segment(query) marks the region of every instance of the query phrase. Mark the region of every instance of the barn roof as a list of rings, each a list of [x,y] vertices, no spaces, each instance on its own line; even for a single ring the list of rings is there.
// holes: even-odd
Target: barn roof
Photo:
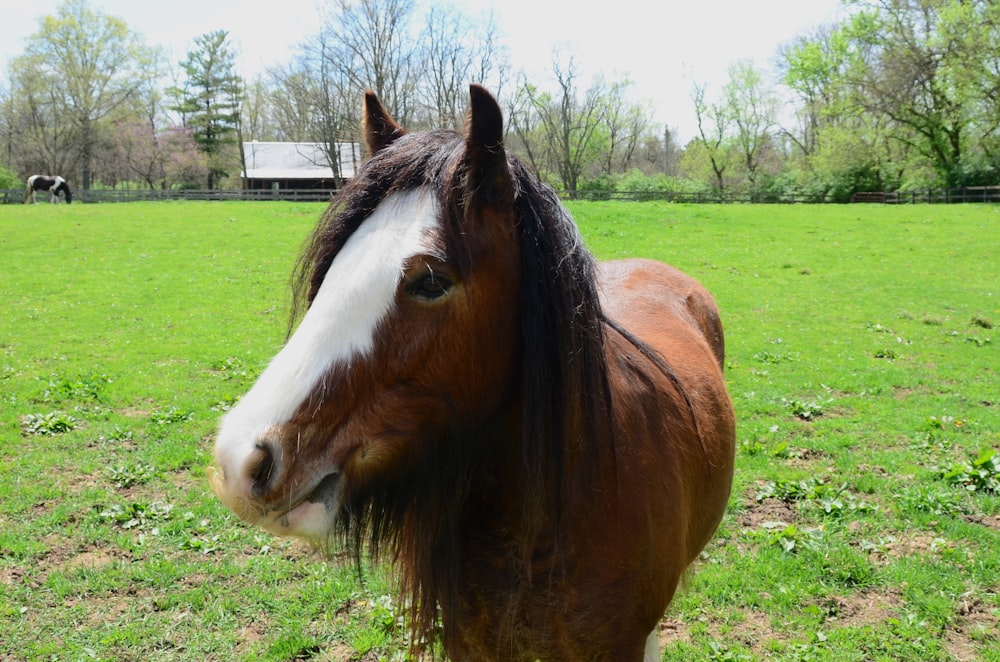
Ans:
[[[329,179],[333,176],[324,143],[308,142],[262,142],[254,141],[243,143],[247,169],[243,176],[248,179]],[[362,149],[358,143],[336,143],[340,157],[341,177],[352,178],[355,172],[355,167],[360,164]]]

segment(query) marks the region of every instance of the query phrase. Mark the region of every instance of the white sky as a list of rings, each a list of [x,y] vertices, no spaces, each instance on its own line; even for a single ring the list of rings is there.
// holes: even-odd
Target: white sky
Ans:
[[[650,100],[657,120],[680,132],[682,139],[691,138],[696,130],[690,93],[692,82],[709,83],[709,98],[727,81],[727,68],[738,59],[750,58],[760,67],[769,68],[778,47],[813,27],[834,21],[839,15],[839,0],[690,0],[680,3],[621,0],[601,3],[601,9],[582,9],[587,3],[546,0],[460,0],[459,5],[471,13],[493,8],[514,68],[525,70],[537,85],[547,88],[554,46],[572,52],[583,73],[580,86],[587,87],[594,73],[601,71],[611,80],[627,77],[635,83],[631,94],[635,101]],[[286,62],[299,44],[318,30],[318,0],[90,0],[91,7],[124,19],[130,28],[144,35],[148,44],[164,45],[175,64],[184,59],[195,37],[217,29],[227,29],[234,44],[242,51],[243,74],[251,77],[269,65]],[[5,70],[7,61],[23,51],[25,38],[38,30],[38,18],[55,12],[57,1],[40,3],[0,0],[0,69]]]

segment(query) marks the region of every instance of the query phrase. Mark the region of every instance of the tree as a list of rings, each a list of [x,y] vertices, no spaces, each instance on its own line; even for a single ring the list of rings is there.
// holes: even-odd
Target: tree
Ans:
[[[692,99],[694,103],[699,138],[694,141],[693,148],[689,145],[688,151],[702,155],[710,166],[713,179],[713,187],[720,193],[725,189],[725,174],[729,167],[732,153],[729,137],[730,125],[732,120],[725,105],[708,103],[705,98],[707,85],[695,83],[692,88]]]
[[[606,90],[602,81],[597,82],[581,96],[577,86],[578,70],[571,55],[566,62],[561,62],[558,54],[554,54],[553,69],[557,89],[554,94],[544,92],[526,82],[520,86],[521,98],[511,114],[511,126],[524,146],[533,165],[538,171],[549,170],[557,176],[566,192],[575,193],[585,170],[600,159],[596,141],[604,107],[601,102]]]
[[[22,173],[43,172],[61,173],[71,179],[76,178],[79,174],[80,151],[75,141],[76,135],[61,92],[58,80],[44,72],[36,72],[36,61],[26,56],[21,56],[13,59],[10,65],[10,92],[4,103],[8,152],[11,164]],[[18,146],[16,152],[10,147],[14,145]]]
[[[311,50],[295,57],[286,65],[269,69],[263,82],[264,88],[263,96],[270,128],[269,134],[273,140],[294,142],[319,141],[325,139],[317,130],[317,114],[323,101],[315,72],[319,67],[314,62],[322,62],[321,51],[313,60]],[[312,42],[306,47],[312,49]],[[266,138],[256,136],[260,141]]]
[[[88,190],[91,185],[94,153],[109,122],[117,115],[126,114],[135,100],[141,98],[141,89],[150,78],[157,76],[155,51],[146,47],[140,36],[130,30],[122,20],[91,9],[86,0],[67,0],[57,8],[55,16],[47,16],[40,19],[38,32],[28,38],[24,54],[11,62],[11,94],[16,106],[16,131],[29,152],[26,160],[42,170],[68,173],[78,165],[81,187]]]
[[[851,15],[835,29],[799,41],[785,56],[785,79],[809,105],[811,134],[803,134],[803,147],[810,153],[823,142],[822,133],[828,129],[841,138],[854,131],[853,143],[867,144],[883,156],[883,162],[910,174],[886,173],[889,180],[908,180],[914,184],[953,186],[995,182],[1000,164],[1000,112],[995,101],[1000,88],[1000,4],[990,0],[847,0]],[[930,169],[936,174],[928,180],[919,173]],[[897,162],[904,155],[907,163]]]
[[[270,113],[269,94],[265,80],[259,76],[257,78],[247,83],[244,90],[244,101],[242,108],[241,126],[244,130],[244,139],[250,141],[269,141],[274,140],[275,128],[273,118]]]
[[[354,151],[357,120],[357,110],[361,96],[354,88],[350,76],[336,63],[335,54],[336,50],[328,40],[328,36],[320,33],[317,43],[318,49],[313,58],[319,71],[319,75],[313,86],[315,100],[312,125],[320,143],[324,148],[324,156],[333,176],[335,184],[339,188],[343,175],[341,168],[341,143],[347,143]],[[309,77],[309,68],[305,72]],[[355,155],[360,160],[361,154]]]
[[[729,79],[723,90],[726,113],[731,120],[733,131],[733,142],[739,153],[751,193],[757,193],[758,172],[768,148],[773,146],[773,131],[777,127],[778,105],[777,95],[761,73],[747,60],[741,60],[729,67]]]
[[[416,43],[409,31],[415,8],[415,0],[333,0],[312,50],[323,58],[321,75],[328,85],[331,81],[345,82],[348,89],[340,90],[346,98],[359,99],[366,89],[373,90],[393,117],[404,126],[410,126],[414,116],[416,79],[415,61]]]
[[[273,139],[295,142],[314,142],[320,145],[321,161],[313,165],[329,168],[337,187],[345,174],[341,171],[342,158],[356,148],[355,161],[361,161],[360,147],[355,147],[361,95],[345,77],[340,67],[335,66],[335,48],[325,32],[321,32],[300,47],[300,53],[285,66],[272,68],[268,71],[263,90]]]
[[[462,124],[468,100],[468,88],[470,83],[488,84],[495,96],[501,95],[508,76],[508,65],[504,54],[499,45],[498,29],[492,13],[476,19],[464,14],[453,5],[434,5],[429,10],[417,53],[421,73],[419,90],[423,105],[421,124],[429,128],[445,127],[458,128]]]
[[[208,164],[204,154],[198,150],[190,129],[180,126],[171,126],[160,133],[158,140],[160,150],[164,157],[163,173],[164,177],[162,187],[167,188],[176,185],[186,188],[192,188],[198,186],[208,175]]]
[[[858,91],[850,82],[858,70],[868,67],[864,51],[852,43],[851,31],[841,26],[823,26],[801,37],[779,51],[779,68],[783,81],[797,98],[796,116],[800,126],[783,132],[797,148],[791,159],[791,168],[798,167],[798,185],[840,200],[848,200],[854,192],[891,190],[898,186],[902,176],[901,169],[906,160],[907,146],[892,139],[891,120],[883,114],[866,111],[857,98]]]
[[[187,77],[181,88],[174,88],[170,91],[177,100],[172,109],[181,114],[184,125],[191,128],[193,138],[199,149],[206,155],[208,161],[207,188],[215,189],[219,179],[228,174],[225,162],[225,148],[239,142],[240,118],[243,85],[241,79],[235,72],[235,54],[228,42],[228,32],[223,29],[194,38],[196,48],[188,52],[187,61],[180,63]]]
[[[779,49],[778,66],[782,81],[798,98],[797,114],[799,123],[798,130],[785,131],[804,155],[809,156],[816,150],[820,132],[827,126],[841,123],[847,108],[847,89],[845,82],[849,60],[849,44],[843,31],[833,26],[824,26],[798,38],[794,42]]]
[[[633,83],[627,79],[607,83],[600,76],[595,84],[605,91],[599,95],[603,106],[601,114],[601,122],[598,130],[601,134],[604,155],[602,168],[605,175],[612,175],[627,172],[641,140],[648,138],[647,134],[650,124],[650,114],[647,108],[628,101],[628,91]]]

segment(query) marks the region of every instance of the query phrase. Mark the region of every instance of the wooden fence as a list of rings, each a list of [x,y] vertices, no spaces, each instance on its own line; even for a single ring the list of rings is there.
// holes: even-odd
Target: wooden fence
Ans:
[[[74,201],[81,203],[108,203],[142,201],[190,200],[326,202],[330,200],[335,191],[331,189],[198,190],[108,189],[104,190],[79,190],[74,193]],[[847,202],[832,196],[809,194],[766,194],[662,191],[594,191],[561,192],[563,199],[584,200],[663,201],[681,203],[767,203],[786,204],[803,203],[814,204]],[[1000,202],[1000,186],[902,192],[869,192],[855,193],[848,202],[889,204]],[[0,189],[0,204],[22,203],[24,198],[24,189]],[[40,193],[37,199],[47,203],[48,194]]]
[[[334,189],[287,189],[241,190],[123,189],[94,189],[90,190],[74,190],[73,201],[87,203],[109,203],[143,201],[192,200],[233,201],[243,201],[276,200],[310,202],[322,202],[329,201],[334,193]],[[23,203],[25,193],[23,189],[0,189],[0,204]],[[39,202],[48,202],[48,192],[41,192],[36,195]]]
[[[903,204],[929,203],[931,204],[1000,202],[1000,186],[980,187],[970,187],[938,190],[930,189],[919,191],[895,192],[861,192],[853,194],[851,202],[860,203]]]

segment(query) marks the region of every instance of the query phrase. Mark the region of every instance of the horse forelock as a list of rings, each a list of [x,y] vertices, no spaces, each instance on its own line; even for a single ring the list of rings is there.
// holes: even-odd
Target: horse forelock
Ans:
[[[461,137],[452,131],[433,131],[424,133],[404,135],[364,163],[355,177],[340,190],[308,239],[297,263],[293,280],[293,302],[289,326],[290,333],[297,320],[314,299],[333,260],[347,241],[383,200],[393,192],[412,190],[423,186],[439,192],[439,203],[444,213],[446,229],[455,216],[448,211],[453,208],[453,200],[447,195],[450,188],[443,180],[455,167],[461,151]],[[445,231],[445,239],[460,237],[460,233]]]

